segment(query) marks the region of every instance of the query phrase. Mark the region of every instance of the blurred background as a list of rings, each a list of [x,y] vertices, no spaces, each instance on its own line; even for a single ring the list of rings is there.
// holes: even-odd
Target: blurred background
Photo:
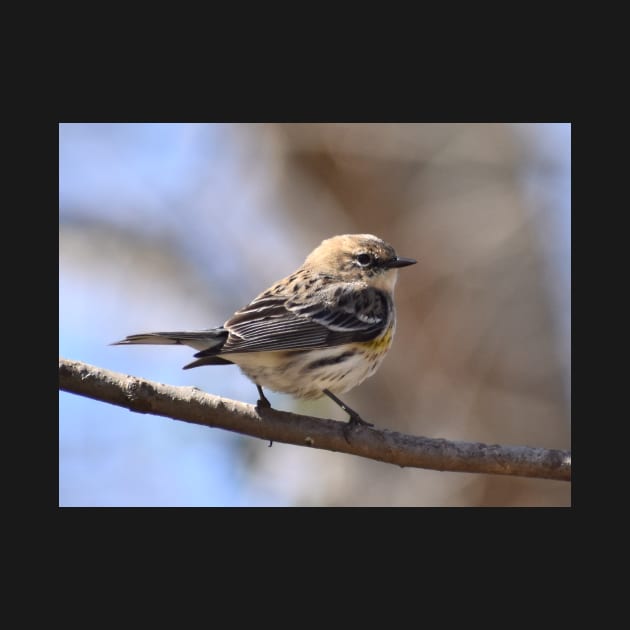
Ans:
[[[257,388],[232,365],[181,371],[194,352],[186,347],[108,346],[129,334],[157,330],[206,328],[218,325],[271,283],[291,273],[324,238],[340,233],[373,233],[391,243],[400,255],[418,259],[418,264],[401,271],[396,291],[398,325],[393,347],[376,375],[342,398],[379,427],[437,438],[570,449],[570,221],[570,124],[61,124],[59,128],[59,356],[168,384],[198,387],[211,393],[255,404]],[[409,469],[341,454],[267,442],[223,431],[137,413],[61,391],[59,395],[59,505],[67,506],[570,506],[570,483]],[[346,421],[346,415],[327,399],[308,403],[267,391],[273,407]]]

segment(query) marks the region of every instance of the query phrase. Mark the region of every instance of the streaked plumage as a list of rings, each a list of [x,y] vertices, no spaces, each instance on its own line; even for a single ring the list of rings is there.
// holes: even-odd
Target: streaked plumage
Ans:
[[[349,391],[375,372],[391,345],[396,323],[393,293],[397,277],[397,268],[413,264],[413,260],[398,257],[391,246],[374,235],[339,235],[326,240],[308,256],[304,263],[296,272],[274,284],[227,320],[222,327],[199,331],[161,332],[131,335],[116,344],[184,344],[196,349],[195,360],[183,368],[235,363],[258,387],[262,404],[268,403],[262,392],[262,387],[304,398],[316,398],[326,394],[344,407],[354,423],[361,421],[358,415],[338,400],[335,395]]]

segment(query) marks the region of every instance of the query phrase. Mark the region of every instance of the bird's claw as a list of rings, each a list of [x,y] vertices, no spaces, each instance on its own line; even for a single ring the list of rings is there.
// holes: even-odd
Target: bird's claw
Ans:
[[[362,419],[357,413],[351,414],[349,420],[343,428],[343,434],[346,442],[350,443],[350,438],[349,440],[350,432],[358,426],[365,426],[374,427],[374,423],[370,423]]]
[[[271,408],[271,404],[264,394],[261,386],[257,384],[256,385],[259,394],[259,398],[256,404],[256,409],[258,410]]]
[[[271,405],[269,401],[265,398],[263,399],[259,399],[256,404],[256,409],[260,410],[261,409],[266,409],[271,408]]]

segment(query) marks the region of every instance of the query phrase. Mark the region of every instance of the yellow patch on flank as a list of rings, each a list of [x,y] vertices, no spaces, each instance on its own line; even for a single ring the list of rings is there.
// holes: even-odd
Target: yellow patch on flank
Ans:
[[[393,337],[393,327],[391,327],[386,330],[384,334],[372,340],[364,342],[358,342],[356,346],[367,351],[379,354],[386,352],[391,345]]]

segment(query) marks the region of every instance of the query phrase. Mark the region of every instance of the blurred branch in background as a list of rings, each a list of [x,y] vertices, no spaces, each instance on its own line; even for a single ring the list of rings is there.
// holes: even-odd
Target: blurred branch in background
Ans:
[[[195,388],[177,388],[114,372],[80,362],[59,358],[60,389],[126,408],[132,411],[164,416],[209,427],[220,428],[271,441],[351,454],[404,467],[426,468],[442,471],[484,473],[571,481],[571,453],[562,451],[518,446],[487,445],[479,443],[452,442],[408,435],[375,428],[363,427],[345,435],[346,424],[323,419],[296,415],[269,408],[260,411],[254,406],[207,394]]]
[[[570,440],[570,130],[569,124],[465,124],[338,124],[60,125],[60,354],[169,383],[197,386],[237,400],[249,400],[251,386],[236,368],[200,370],[195,376],[181,371],[183,361],[157,347],[123,355],[107,349],[108,342],[137,330],[216,327],[265,287],[296,268],[322,239],[340,233],[373,233],[391,243],[400,254],[419,260],[412,274],[401,275],[396,292],[398,326],[392,349],[376,375],[348,395],[348,405],[370,409],[371,416],[386,419],[390,430],[460,441],[535,445],[568,451]],[[83,417],[104,412],[102,404],[73,411],[79,402],[60,394],[60,500],[62,504],[195,504],[513,506],[570,506],[570,488],[561,482],[482,475],[442,475],[428,470],[402,479],[399,470],[358,458],[341,458],[327,452],[282,446],[271,451],[256,441],[200,434],[182,423],[132,423],[108,406],[109,423],[95,423]],[[271,403],[304,414],[346,418],[328,402],[305,403],[277,395]],[[208,467],[219,451],[224,454],[225,466]],[[199,464],[192,468],[190,453],[199,451]]]

